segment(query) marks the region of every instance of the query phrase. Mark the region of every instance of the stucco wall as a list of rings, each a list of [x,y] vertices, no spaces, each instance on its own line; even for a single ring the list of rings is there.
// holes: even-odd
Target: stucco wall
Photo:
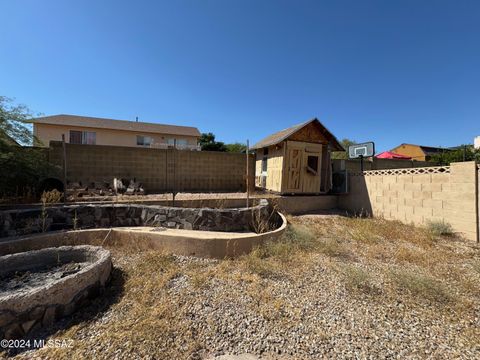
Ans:
[[[153,149],[110,146],[66,144],[67,162],[67,181],[80,182],[87,184],[97,181],[106,181],[111,183],[114,177],[130,179],[134,178],[143,183],[147,192],[170,192],[173,188],[177,192],[200,191],[206,192],[231,191],[246,191],[246,161],[245,154],[200,151]],[[51,142],[49,158],[52,163],[61,167],[63,156],[62,144],[58,142]],[[255,166],[253,154],[251,155],[250,168],[250,185],[254,187],[254,174]]]
[[[443,221],[451,224],[454,230],[463,234],[466,238],[477,241],[479,236],[478,221],[478,172],[476,162],[466,162],[462,163],[452,163],[451,166],[413,169],[380,170],[366,171],[362,173],[350,173],[349,178],[349,194],[339,197],[339,208],[359,213],[363,212],[376,216],[382,216],[388,219],[399,220],[406,223],[425,224],[429,221]]]
[[[105,145],[126,146],[139,147],[137,144],[137,135],[153,137],[154,142],[154,146],[160,144],[167,144],[167,139],[172,138],[187,140],[187,144],[192,146],[197,145],[197,137],[179,136],[168,134],[162,134],[121,130],[104,129],[84,127],[64,126],[36,123],[34,126],[34,132],[38,139],[42,142],[44,146],[48,146],[51,141],[62,141],[62,134],[65,134],[65,141],[69,143],[70,137],[70,130],[81,131],[90,131],[96,133],[96,145]]]

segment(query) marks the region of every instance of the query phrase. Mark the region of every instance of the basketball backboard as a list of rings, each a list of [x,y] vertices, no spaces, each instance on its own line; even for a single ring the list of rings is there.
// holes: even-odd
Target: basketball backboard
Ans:
[[[349,158],[352,159],[369,157],[374,156],[375,152],[375,147],[373,142],[367,142],[365,143],[350,145],[348,149]]]

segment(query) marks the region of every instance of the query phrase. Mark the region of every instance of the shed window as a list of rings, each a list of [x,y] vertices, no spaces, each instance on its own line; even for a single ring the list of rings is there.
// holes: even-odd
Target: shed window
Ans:
[[[318,163],[319,157],[317,156],[313,156],[309,155],[307,158],[307,172],[308,172],[314,175],[317,175],[318,171]]]
[[[262,165],[261,163],[262,173],[266,173],[267,171],[267,156],[264,156],[262,159]]]

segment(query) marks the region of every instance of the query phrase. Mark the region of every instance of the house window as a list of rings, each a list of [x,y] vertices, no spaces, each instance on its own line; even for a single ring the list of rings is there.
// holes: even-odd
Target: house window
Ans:
[[[174,146],[174,145],[182,147],[182,146],[186,146],[188,144],[186,139],[182,139],[168,138],[167,140],[167,144],[170,146]]]
[[[319,157],[317,156],[313,156],[309,155],[307,158],[307,172],[308,172],[314,175],[317,175],[318,171],[318,163]]]
[[[84,131],[82,135],[82,143],[85,144],[95,145],[96,143],[96,134],[97,133],[93,132]]]
[[[74,131],[70,130],[70,138],[69,142],[72,144],[82,144],[82,131]]]
[[[70,130],[70,141],[68,141],[72,144],[86,144],[95,145],[96,143],[96,132],[82,131],[78,131]]]
[[[137,145],[140,146],[151,146],[153,143],[153,138],[148,136],[143,136],[137,135]]]

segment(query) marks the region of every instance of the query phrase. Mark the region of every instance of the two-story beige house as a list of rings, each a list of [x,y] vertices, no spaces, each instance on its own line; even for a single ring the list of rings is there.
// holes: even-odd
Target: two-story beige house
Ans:
[[[43,146],[48,146],[51,141],[61,141],[64,134],[66,143],[140,147],[165,148],[172,147],[176,144],[177,148],[181,149],[200,150],[198,140],[201,135],[198,129],[194,127],[151,123],[100,118],[71,115],[55,115],[36,118],[33,122],[34,134],[41,142]]]

